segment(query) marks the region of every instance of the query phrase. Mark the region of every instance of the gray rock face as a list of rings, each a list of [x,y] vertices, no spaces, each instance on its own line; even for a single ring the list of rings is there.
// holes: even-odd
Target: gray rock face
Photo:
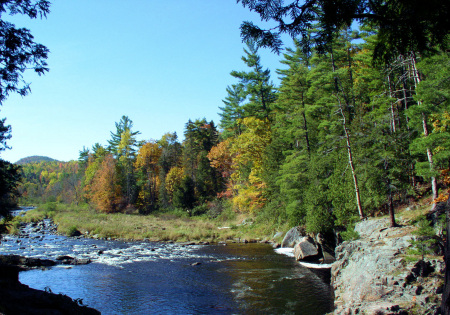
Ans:
[[[316,243],[311,237],[307,236],[304,236],[300,241],[300,242],[295,245],[294,250],[294,256],[296,260],[315,260],[315,259],[319,258],[319,251]]]
[[[438,286],[437,281],[430,278],[426,279],[421,278],[420,289],[418,283],[419,277],[408,279],[415,262],[409,262],[402,258],[410,244],[414,227],[409,226],[389,228],[389,220],[384,218],[364,221],[357,224],[355,230],[362,236],[359,240],[343,243],[336,248],[336,261],[332,266],[332,283],[335,293],[335,314],[400,314],[410,307],[421,307],[425,310],[431,309],[436,306],[429,303]],[[434,260],[433,264],[440,270],[439,263]]]
[[[306,232],[303,227],[298,226],[290,229],[286,234],[282,242],[281,247],[293,248],[298,243],[299,243],[302,238],[302,237],[306,236]]]

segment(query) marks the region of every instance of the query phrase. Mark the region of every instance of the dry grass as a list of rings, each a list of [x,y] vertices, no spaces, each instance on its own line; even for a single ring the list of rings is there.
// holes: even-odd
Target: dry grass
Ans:
[[[235,239],[259,239],[266,238],[260,234],[269,233],[259,226],[237,226],[246,217],[238,216],[226,220],[210,219],[206,216],[196,217],[178,216],[172,213],[165,213],[153,215],[145,215],[116,213],[112,214],[100,213],[88,207],[76,207],[57,204],[52,206],[44,205],[37,209],[29,211],[25,216],[15,220],[24,222],[37,221],[50,216],[58,226],[58,232],[68,236],[75,229],[86,235],[93,237],[132,240],[138,240],[147,239],[153,241],[205,241],[214,242]],[[224,226],[232,227],[227,229],[218,229]]]

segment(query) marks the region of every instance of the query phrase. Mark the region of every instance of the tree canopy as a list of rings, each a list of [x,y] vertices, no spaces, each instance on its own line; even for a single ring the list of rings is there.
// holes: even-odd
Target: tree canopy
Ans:
[[[34,37],[28,29],[22,28],[18,28],[13,24],[5,20],[5,15],[23,14],[32,19],[46,17],[50,10],[50,2],[46,0],[5,0],[0,2],[0,104],[2,104],[10,93],[18,93],[23,96],[27,95],[30,90],[29,84],[23,80],[23,73],[28,69],[34,70],[37,74],[41,75],[49,70],[46,60],[50,49],[41,44],[34,42]]]
[[[440,45],[440,49],[445,47],[449,32],[450,18],[450,5],[449,1],[433,0],[428,1],[414,0],[322,0],[293,0],[289,1],[279,0],[236,0],[246,7],[259,14],[263,22],[272,22],[276,25],[265,30],[251,22],[244,22],[241,26],[241,33],[244,41],[251,39],[256,40],[260,46],[271,48],[274,52],[280,52],[282,44],[281,34],[287,34],[293,38],[300,38],[306,46],[317,45],[319,51],[329,51],[330,45],[342,29],[350,28],[355,23],[362,25],[367,25],[378,32],[374,54],[377,59],[390,60],[399,54],[403,54],[413,51],[424,53],[433,50],[435,45]]]

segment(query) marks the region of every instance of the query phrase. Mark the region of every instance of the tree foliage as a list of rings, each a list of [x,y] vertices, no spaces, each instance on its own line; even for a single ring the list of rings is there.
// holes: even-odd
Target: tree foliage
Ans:
[[[270,21],[275,23],[275,27],[264,29],[250,22],[244,22],[241,26],[241,34],[244,40],[256,40],[259,46],[270,48],[279,53],[282,45],[281,34],[287,34],[293,38],[300,38],[308,49],[315,45],[320,52],[330,51],[330,45],[336,38],[341,30],[351,27],[354,22],[369,26],[373,29],[378,31],[378,36],[375,42],[375,57],[389,60],[398,55],[414,51],[422,53],[432,51],[436,45],[440,45],[444,49],[450,23],[450,4],[444,1],[436,0],[425,2],[418,0],[373,1],[369,0],[332,0],[319,1],[315,0],[295,1],[253,0],[238,0],[242,5],[259,14],[262,20],[266,22]],[[311,31],[315,32],[310,36]]]
[[[294,41],[294,47],[286,49],[282,59],[283,69],[279,69],[280,84],[276,89],[271,82],[270,72],[264,69],[255,44],[247,43],[243,60],[247,67],[246,71],[231,71],[233,83],[226,88],[227,96],[221,109],[220,129],[211,121],[204,119],[189,120],[185,125],[184,139],[179,140],[176,133],[166,133],[158,140],[138,141],[130,119],[126,115],[121,118],[106,147],[97,143],[90,149],[82,148],[76,170],[69,171],[63,163],[59,171],[53,167],[24,169],[27,182],[23,187],[24,196],[46,196],[62,200],[57,191],[67,183],[75,183],[72,202],[88,201],[100,211],[111,212],[137,209],[142,215],[161,210],[182,209],[194,215],[201,213],[213,204],[225,204],[236,211],[265,220],[271,218],[278,223],[287,219],[291,225],[303,224],[310,233],[350,230],[356,221],[368,215],[389,214],[392,226],[396,226],[394,207],[433,191],[433,178],[440,183],[440,188],[448,188],[450,110],[449,105],[449,53],[445,50],[430,56],[410,51],[404,54],[393,50],[394,57],[387,63],[373,63],[373,57],[385,39],[381,29],[367,23],[359,30],[341,29],[325,42],[327,49],[322,49],[319,39],[327,30],[322,23],[307,30],[305,36],[315,44],[306,52],[301,39]],[[269,18],[283,6],[284,1],[241,1],[255,9]],[[309,21],[323,18],[323,9],[332,2],[309,1],[310,7],[301,8]],[[298,6],[300,2],[291,2],[280,18]],[[376,14],[371,11],[349,11],[335,14]],[[394,2],[385,3],[387,11]],[[441,192],[440,201],[449,193]],[[353,2],[358,6],[367,2]],[[4,134],[7,141],[8,127]],[[382,2],[370,2],[377,6]]]
[[[6,14],[12,15],[19,14],[25,15],[32,19],[46,17],[50,10],[50,2],[46,0],[28,0],[24,1],[10,0],[0,2],[0,104],[2,104],[10,93],[18,93],[23,96],[27,95],[30,90],[29,84],[23,80],[23,73],[28,69],[33,69],[37,74],[41,75],[49,70],[46,61],[49,52],[48,48],[41,44],[34,42],[34,38],[29,30],[24,28],[18,28],[13,24],[4,20]]]

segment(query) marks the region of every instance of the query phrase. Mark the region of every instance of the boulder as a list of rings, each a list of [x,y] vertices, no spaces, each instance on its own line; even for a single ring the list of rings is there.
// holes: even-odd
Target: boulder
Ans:
[[[15,266],[19,267],[20,270],[27,270],[32,268],[43,267],[50,267],[56,265],[55,261],[44,259],[34,258],[30,258],[17,255],[0,255],[0,263],[2,264]]]
[[[298,244],[294,247],[294,256],[296,260],[316,260],[321,257],[320,256],[320,252],[316,243],[311,237],[307,236],[302,238]]]
[[[281,247],[286,247],[291,248],[295,247],[296,244],[300,242],[300,241],[306,234],[306,232],[304,228],[300,226],[298,226],[290,229],[286,234],[281,244]]]
[[[83,265],[91,263],[91,260],[89,259],[78,259],[70,256],[64,255],[65,256],[60,256],[56,258],[61,264],[68,265]]]

